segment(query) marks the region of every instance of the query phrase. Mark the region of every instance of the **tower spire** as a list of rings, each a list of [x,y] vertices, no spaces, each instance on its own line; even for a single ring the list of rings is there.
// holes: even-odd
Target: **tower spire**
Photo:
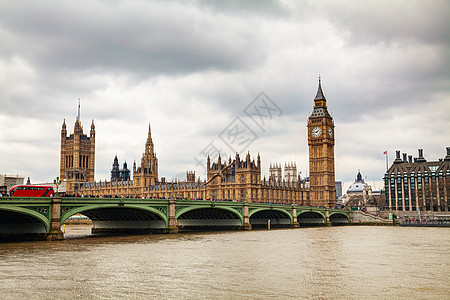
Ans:
[[[321,85],[321,77],[319,73],[319,83],[317,92],[314,100],[326,100],[323,93]]]
[[[148,136],[146,144],[146,148],[145,152],[148,153],[153,154],[154,152],[152,139],[151,134],[151,127],[149,122],[149,125]]]
[[[149,122],[148,138],[148,140],[151,140],[151,123]]]
[[[76,121],[80,121],[80,98],[78,98],[78,107]]]

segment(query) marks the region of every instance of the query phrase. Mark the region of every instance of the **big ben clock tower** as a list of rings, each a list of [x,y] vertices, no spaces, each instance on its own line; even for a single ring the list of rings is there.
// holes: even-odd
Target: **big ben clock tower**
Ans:
[[[314,102],[314,109],[308,120],[308,135],[309,157],[310,179],[310,205],[317,206],[335,207],[336,203],[335,177],[334,156],[334,150],[335,140],[333,119],[327,110],[326,99],[322,91],[321,84],[321,80],[319,75],[319,84],[317,93]]]

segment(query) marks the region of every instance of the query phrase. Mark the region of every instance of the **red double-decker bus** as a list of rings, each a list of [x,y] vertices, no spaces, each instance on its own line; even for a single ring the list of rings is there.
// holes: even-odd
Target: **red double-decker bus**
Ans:
[[[11,188],[9,192],[10,197],[50,197],[55,194],[52,186],[43,186],[21,185],[16,185]]]

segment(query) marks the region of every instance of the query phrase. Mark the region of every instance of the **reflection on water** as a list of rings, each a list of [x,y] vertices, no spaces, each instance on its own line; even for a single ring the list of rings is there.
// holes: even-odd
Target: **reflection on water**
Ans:
[[[66,228],[67,240],[60,242],[29,242],[0,244],[0,283],[2,287],[2,299],[31,298],[59,298],[64,299],[83,298],[242,299],[263,299],[318,298],[322,299],[397,298],[424,298],[447,299],[450,292],[450,236],[447,228],[364,227],[350,226],[346,227],[287,229],[283,230],[181,234],[175,235],[153,235],[98,237],[85,237],[89,232],[89,228],[83,227]]]

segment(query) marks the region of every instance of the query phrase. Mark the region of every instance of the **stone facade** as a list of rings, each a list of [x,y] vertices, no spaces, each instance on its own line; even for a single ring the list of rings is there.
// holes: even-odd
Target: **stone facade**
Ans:
[[[299,178],[289,181],[278,178],[261,179],[261,161],[259,153],[256,160],[252,159],[249,152],[243,161],[237,153],[233,160],[230,156],[225,163],[219,155],[217,162],[211,163],[209,156],[207,160],[207,179],[203,181],[195,180],[195,171],[186,171],[186,181],[166,182],[164,178],[158,179],[157,159],[153,149],[153,145],[150,128],[140,168],[133,165],[133,180],[126,180],[106,182],[88,182],[81,185],[78,192],[85,195],[100,196],[134,197],[157,198],[212,199],[234,201],[239,201],[271,203],[296,203],[300,205],[309,205],[309,191]]]
[[[406,153],[403,153],[403,160],[400,156],[400,151],[396,151],[396,158],[384,177],[386,196],[386,207],[388,210],[403,211],[450,211],[450,147],[447,147],[447,154],[445,158],[437,161],[428,162],[423,156],[423,149],[418,149],[418,157],[413,160],[411,154],[408,158]]]
[[[75,133],[68,138],[65,123],[63,125],[61,145],[61,178],[67,180],[68,184],[67,193],[76,193],[95,196],[139,197],[152,198],[171,198],[216,199],[234,201],[263,202],[278,203],[296,203],[300,205],[334,207],[336,203],[334,160],[334,122],[327,109],[319,78],[319,86],[314,102],[314,110],[308,121],[308,142],[309,148],[310,182],[302,180],[297,173],[297,165],[292,162],[285,164],[283,179],[281,164],[271,164],[269,170],[269,179],[261,178],[261,159],[259,153],[255,161],[247,152],[245,159],[241,159],[239,154],[224,160],[219,156],[217,162],[212,162],[207,157],[207,180],[195,180],[195,172],[191,171],[187,172],[185,181],[166,182],[165,178],[158,178],[158,160],[155,153],[150,128],[141,161],[140,166],[133,163],[132,178],[122,179],[118,170],[118,162],[113,164],[113,170],[110,182],[94,182],[93,175],[94,170],[95,138],[95,128],[92,122],[90,137],[83,135],[81,124],[77,118],[75,125]]]
[[[61,132],[61,143],[60,166],[60,180],[66,180],[67,186],[67,190],[76,193],[79,187],[82,183],[94,181],[95,163],[95,130],[94,119],[92,122],[89,136],[83,133],[83,129],[78,113],[74,128],[74,133],[67,136],[67,129],[64,119]]]

